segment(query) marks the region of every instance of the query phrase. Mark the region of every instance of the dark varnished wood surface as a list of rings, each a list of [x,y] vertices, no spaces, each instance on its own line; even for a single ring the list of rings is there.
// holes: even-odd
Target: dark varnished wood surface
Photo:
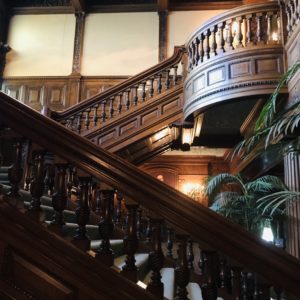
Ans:
[[[188,197],[158,181],[117,156],[99,148],[85,139],[70,131],[54,121],[41,115],[30,108],[12,99],[0,92],[0,119],[7,125],[51,151],[66,159],[88,173],[113,187],[117,187],[127,196],[138,201],[142,205],[164,218],[178,228],[188,233],[198,240],[202,241],[234,258],[253,270],[264,276],[272,282],[288,290],[294,294],[300,296],[300,265],[299,261],[275,247],[268,245],[260,239],[231,222],[193,201]]]

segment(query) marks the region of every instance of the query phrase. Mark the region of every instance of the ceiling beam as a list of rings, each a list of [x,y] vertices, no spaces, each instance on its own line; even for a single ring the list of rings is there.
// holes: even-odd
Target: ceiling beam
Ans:
[[[73,7],[75,10],[75,12],[84,12],[86,9],[86,5],[85,0],[71,0],[71,3]]]

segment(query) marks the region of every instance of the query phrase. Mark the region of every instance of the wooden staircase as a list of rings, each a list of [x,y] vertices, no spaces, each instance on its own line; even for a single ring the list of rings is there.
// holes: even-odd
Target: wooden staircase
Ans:
[[[105,91],[62,112],[47,112],[48,116],[54,119],[73,131],[78,133],[91,141],[95,144],[115,153],[124,151],[130,145],[147,141],[152,147],[148,147],[149,151],[158,153],[158,148],[165,149],[166,144],[170,145],[170,139],[173,135],[166,139],[164,143],[159,143],[154,148],[152,142],[154,134],[164,129],[182,117],[183,99],[183,83],[185,72],[186,56],[184,47],[175,47],[173,56],[149,69],[130,78],[121,83],[116,85]],[[139,156],[134,159],[139,160]]]
[[[159,299],[163,297],[159,270],[164,266],[159,234],[161,220],[177,231],[178,253],[177,265],[174,272],[176,289],[175,299],[187,299],[186,287],[190,280],[190,272],[187,265],[186,245],[189,237],[200,245],[202,261],[201,266],[203,274],[198,277],[194,275],[202,291],[203,299],[215,300],[218,294],[227,299],[270,299],[269,287],[274,285],[278,300],[282,298],[282,289],[291,294],[300,297],[299,281],[300,269],[300,262],[275,246],[270,245],[219,215],[196,203],[188,197],[158,181],[117,156],[97,146],[65,127],[1,93],[0,98],[0,113],[1,123],[17,132],[15,139],[16,156],[14,164],[10,171],[9,179],[12,187],[9,196],[1,196],[0,204],[1,250],[1,288],[8,299],[23,299],[14,296],[13,292],[29,297],[19,286],[24,281],[29,292],[36,293],[35,299],[41,299],[40,281],[47,281],[48,292],[55,286],[58,293],[45,299]],[[89,183],[91,175],[97,181],[121,192],[127,204],[128,215],[124,241],[125,252],[127,256],[126,265],[119,274],[107,266],[111,264],[111,224],[108,217],[111,213],[111,205],[106,205],[98,229],[101,234],[102,251],[94,259],[90,254],[90,242],[86,233],[90,229],[89,225],[91,190]],[[127,279],[135,281],[137,268],[134,260],[139,241],[136,231],[138,223],[136,217],[137,203],[153,221],[154,233],[152,237],[154,247],[150,249],[150,268],[153,272],[146,291]],[[51,201],[55,211],[55,231],[50,226],[41,224],[45,219],[41,209],[41,199],[44,189],[43,154],[46,149],[54,154],[58,163],[56,167],[57,184]],[[75,214],[77,223],[75,236],[71,239],[64,235],[62,218],[66,205],[66,190],[76,186],[75,182],[70,185],[63,170],[65,163],[85,175],[80,178],[78,207]],[[29,139],[31,143],[31,152],[35,153],[33,160],[29,156],[34,172],[22,177],[22,149]],[[18,204],[19,187],[22,178],[29,184],[32,198],[28,211]]]

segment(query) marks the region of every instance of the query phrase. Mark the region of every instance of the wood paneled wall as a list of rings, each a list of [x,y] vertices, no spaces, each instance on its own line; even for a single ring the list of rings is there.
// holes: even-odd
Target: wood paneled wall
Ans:
[[[223,157],[193,155],[161,155],[146,163],[140,166],[142,170],[170,186],[184,193],[184,184],[194,184],[198,183],[200,185],[200,189],[195,193],[190,193],[189,196],[190,196],[202,204],[207,205],[207,200],[204,194],[205,183],[208,176],[216,175],[220,173],[228,171],[228,163],[224,161]]]
[[[128,77],[83,77],[79,76],[77,81],[75,84],[75,88],[78,93],[79,97],[74,97],[74,83],[73,78],[66,76],[59,76],[55,77],[11,77],[3,79],[1,90],[12,97],[26,104],[39,111],[44,105],[55,111],[61,111],[75,104],[79,101],[82,101],[126,79]]]

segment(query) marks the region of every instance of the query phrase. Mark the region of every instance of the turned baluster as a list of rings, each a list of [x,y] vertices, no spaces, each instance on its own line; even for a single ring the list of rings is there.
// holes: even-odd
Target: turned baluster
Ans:
[[[163,284],[161,281],[160,269],[163,267],[164,257],[161,246],[161,235],[162,225],[163,219],[151,219],[153,227],[153,237],[152,242],[153,242],[151,251],[149,254],[149,260],[150,268],[152,272],[150,281],[147,287],[147,290],[151,292],[153,294],[159,299],[163,299]]]
[[[106,100],[103,100],[101,104],[102,108],[101,117],[102,122],[105,122],[106,118]]]
[[[286,26],[288,34],[288,36],[290,36],[292,32],[292,27],[291,12],[290,7],[287,5],[285,5],[286,9],[287,22],[287,26]]]
[[[174,87],[177,83],[178,77],[177,73],[178,67],[177,65],[173,67],[174,70],[173,81]]]
[[[146,98],[146,82],[143,82],[142,85],[142,102],[144,102]]]
[[[135,86],[134,89],[135,90],[133,98],[133,102],[134,106],[137,106],[138,102],[138,86]]]
[[[29,191],[30,187],[30,183],[32,179],[32,175],[34,171],[34,165],[32,163],[28,162],[27,164],[25,180],[25,184],[24,189],[25,191]]]
[[[115,98],[113,95],[109,100],[109,117],[110,119],[113,118],[114,114],[114,102]]]
[[[278,44],[281,41],[282,37],[282,27],[280,13],[279,11],[276,16],[277,28]],[[299,16],[300,14],[300,5],[298,5],[299,9]]]
[[[241,17],[237,17],[236,20],[238,26],[237,27],[237,31],[236,35],[237,41],[237,48],[242,48],[243,46],[243,41],[242,26],[243,18]]]
[[[102,216],[98,226],[99,233],[101,238],[101,243],[97,251],[96,258],[109,267],[113,265],[114,255],[113,251],[111,248],[110,239],[112,235],[114,227],[112,218],[113,214],[113,210],[114,190],[101,190],[102,212]]]
[[[242,271],[241,274],[241,299],[243,300],[247,300],[248,298],[248,290],[247,277],[248,273],[244,271]]]
[[[94,127],[97,126],[98,118],[98,112],[99,104],[96,104],[94,107],[94,116],[93,117]]]
[[[56,225],[61,226],[65,224],[64,220],[63,211],[65,210],[67,201],[66,177],[66,170],[68,166],[69,165],[63,164],[59,164],[57,165],[56,166],[56,190],[52,197],[52,205],[54,209],[53,221],[51,223],[52,225]]]
[[[222,289],[224,289],[228,287],[228,281],[227,272],[226,263],[226,259],[225,257],[221,257],[220,260],[220,266],[219,283],[219,287]]]
[[[203,34],[201,33],[199,40],[200,42],[200,62],[203,62],[205,53],[204,50],[204,40],[205,38]]]
[[[233,266],[232,265],[230,273],[231,291],[234,300],[235,299],[241,299],[242,292],[241,289],[241,285],[242,281],[241,274],[242,269],[241,267]]]
[[[257,13],[256,15],[257,29],[256,33],[257,39],[257,44],[259,44],[263,43],[263,39],[262,22],[262,13]]]
[[[162,89],[162,74],[159,74],[158,76],[157,89],[158,93],[161,93]]]
[[[125,103],[126,110],[129,110],[130,106],[130,99],[129,98],[130,90],[127,90],[123,93],[125,93],[125,100],[124,105]]]
[[[150,218],[148,217],[147,223],[146,234],[146,242],[149,243],[151,242],[152,232],[152,226]]]
[[[79,134],[81,131],[81,126],[82,112],[80,112],[77,116],[77,122],[76,129]]]
[[[170,70],[168,70],[170,69],[166,70],[166,75],[165,84],[165,88],[168,89],[170,88],[170,82],[171,84],[170,77]]]
[[[118,190],[116,193],[116,201],[117,199],[116,207],[116,211],[115,224],[119,226],[123,225],[122,224],[122,204],[123,196]]]
[[[192,47],[191,44],[188,48],[188,62],[189,60],[188,70],[192,70],[193,69],[192,58]]]
[[[214,55],[217,55],[217,44],[216,39],[217,27],[215,26],[213,26],[210,30],[212,36],[212,40],[211,47],[212,53],[214,53]]]
[[[55,172],[54,168],[52,164],[48,164],[47,166],[46,164],[46,174],[44,180],[44,193],[47,195],[52,195],[54,186],[54,182]]]
[[[206,46],[205,51],[207,59],[211,58],[210,57],[210,37],[211,33],[209,29],[208,28],[205,34],[206,42]]]
[[[122,268],[121,274],[125,276],[128,279],[134,282],[138,281],[137,280],[137,268],[135,264],[135,257],[134,255],[137,250],[138,246],[138,242],[136,230],[136,220],[138,205],[134,204],[127,204],[126,207],[128,209],[127,224],[126,234],[124,238],[124,249],[127,256],[126,257],[125,265]]]
[[[198,38],[196,38],[195,41],[195,64],[197,67],[200,58],[199,49],[200,42]]]
[[[75,171],[73,167],[69,165],[68,167],[67,176],[67,185],[66,183],[67,189],[67,197],[69,201],[71,201],[72,191],[73,185],[74,187],[75,175]]]
[[[203,290],[204,299],[215,300],[217,297],[217,274],[218,276],[216,269],[216,252],[214,251],[208,250],[204,250],[202,251],[203,259],[203,272],[205,280],[203,285],[201,286],[202,292]]]
[[[188,241],[187,251],[187,255],[188,267],[189,269],[193,269],[194,267],[193,268],[194,257],[193,246],[193,242],[190,238]]]
[[[8,178],[10,182],[11,186],[9,193],[8,191],[8,196],[18,198],[20,197],[19,192],[19,185],[22,179],[23,172],[22,163],[22,151],[23,141],[21,140],[15,140],[13,145],[14,149],[14,160],[13,165],[9,167],[8,172]]]
[[[174,233],[174,229],[170,228],[167,228],[167,256],[171,258],[173,258],[173,245]]]
[[[227,35],[226,41],[229,45],[229,49],[230,49],[234,50],[233,41],[232,26],[232,20],[228,20],[227,22],[226,20],[226,24],[227,28],[226,27]]]
[[[151,78],[150,81],[149,97],[150,96],[152,98],[154,94],[154,78]]]
[[[117,107],[119,115],[122,111],[122,93],[121,93],[117,96],[119,96],[118,103],[118,107]]]
[[[272,12],[268,12],[266,16],[267,20],[267,44],[269,44],[273,42],[272,39],[272,24],[271,26],[272,22],[273,14]]]
[[[251,23],[252,15],[246,15],[246,44],[249,44],[250,46],[252,38],[251,27]]]
[[[223,23],[219,23],[218,26],[218,30],[219,40],[220,50],[224,53],[225,51],[225,47],[224,49],[225,44],[224,33],[224,25]]]
[[[90,121],[90,114],[91,110],[89,107],[85,112],[85,122],[84,120],[85,129],[87,130],[89,129]]]
[[[78,227],[76,231],[76,235],[74,237],[72,242],[78,247],[83,250],[85,251],[89,250],[90,246],[90,241],[87,235],[86,234],[86,224],[88,223],[90,214],[89,201],[89,193],[90,177],[79,177],[79,181],[78,194],[79,197],[78,202],[78,206],[75,212],[76,216],[76,221],[78,225]]]
[[[203,250],[202,251],[200,244],[199,246],[199,259],[198,266],[200,271],[200,275],[203,275],[204,274],[205,266],[205,256]]]
[[[137,238],[140,239],[142,238],[142,209],[138,209],[137,212]]]
[[[195,66],[196,64],[196,60],[195,49],[196,51],[195,47],[196,49],[195,44],[196,43],[192,42],[191,47],[191,51],[192,55],[191,57],[192,61],[192,65]]]
[[[30,188],[30,192],[32,196],[32,199],[29,208],[29,210],[34,211],[39,211],[40,209],[41,202],[40,198],[42,197],[44,189],[44,177],[43,179],[44,173],[44,151],[39,151],[34,154],[34,172],[33,177],[31,181]]]
[[[176,293],[175,300],[186,300],[188,299],[187,295],[188,295],[186,288],[186,286],[189,282],[189,276],[190,276],[188,267],[187,262],[187,251],[186,253],[187,246],[187,242],[188,236],[186,235],[177,235],[178,243],[179,243],[178,248],[178,254],[177,265],[175,269],[175,277]]]

